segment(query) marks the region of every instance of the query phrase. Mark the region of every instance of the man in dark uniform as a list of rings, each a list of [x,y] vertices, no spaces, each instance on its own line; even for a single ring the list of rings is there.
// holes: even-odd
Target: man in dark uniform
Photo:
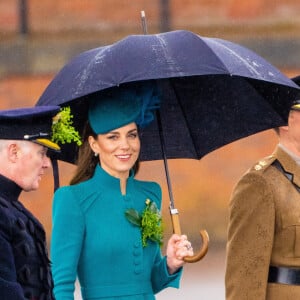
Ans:
[[[230,213],[228,235],[226,268],[225,283],[227,300],[279,300],[283,299],[288,300],[300,299],[300,99],[292,105],[289,115],[287,125],[276,129],[278,134],[279,142],[272,155],[260,160],[244,174],[237,184],[233,192],[230,204]],[[296,83],[300,84],[300,76],[293,79]]]
[[[50,300],[54,299],[52,292],[53,285],[47,251],[45,233],[43,227],[35,217],[19,202],[18,197],[22,191],[30,191],[38,189],[41,178],[45,170],[52,164],[47,154],[48,148],[59,152],[59,146],[48,139],[51,132],[52,118],[58,111],[60,107],[35,107],[29,108],[0,111],[0,300],[22,300],[26,299],[33,300]]]

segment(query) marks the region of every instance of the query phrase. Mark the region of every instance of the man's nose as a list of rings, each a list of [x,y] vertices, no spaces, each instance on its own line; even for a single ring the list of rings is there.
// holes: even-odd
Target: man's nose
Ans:
[[[44,157],[43,166],[45,168],[49,168],[51,165],[51,161],[49,157],[47,156]]]

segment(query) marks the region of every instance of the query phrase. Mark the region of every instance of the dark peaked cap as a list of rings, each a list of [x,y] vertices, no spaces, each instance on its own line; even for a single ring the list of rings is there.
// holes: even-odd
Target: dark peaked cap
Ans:
[[[42,145],[54,150],[60,150],[60,147],[49,139],[51,137],[52,129],[52,119],[58,112],[60,108],[59,106],[39,106],[35,107],[21,108],[9,110],[4,110],[0,111],[0,139],[19,140],[26,140],[34,142]]]
[[[299,112],[300,108],[300,92],[298,96],[298,97],[293,103],[291,107],[292,110],[298,110]],[[296,84],[300,86],[300,75],[292,78],[290,79],[293,80]]]
[[[300,75],[297,76],[290,79],[293,80],[296,84],[300,86]]]

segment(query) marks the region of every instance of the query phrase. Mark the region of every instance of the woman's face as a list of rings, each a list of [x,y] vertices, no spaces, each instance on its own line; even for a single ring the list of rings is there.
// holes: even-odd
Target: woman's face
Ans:
[[[120,178],[128,177],[129,171],[134,165],[138,158],[140,150],[140,139],[139,139],[137,127],[135,123],[131,123],[105,134],[99,134],[95,140],[91,135],[89,138],[89,142],[91,147],[94,152],[99,154],[99,158],[101,166],[106,172],[115,177]]]

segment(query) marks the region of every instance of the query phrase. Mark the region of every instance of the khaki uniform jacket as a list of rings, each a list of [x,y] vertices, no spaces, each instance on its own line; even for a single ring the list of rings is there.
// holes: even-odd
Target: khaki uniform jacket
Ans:
[[[225,283],[227,300],[293,300],[300,299],[300,285],[286,285],[275,283],[268,283],[268,275],[269,265],[280,266],[300,267],[300,194],[295,187],[272,163],[277,159],[286,171],[292,174],[294,184],[300,187],[300,168],[286,152],[278,147],[272,155],[260,161],[249,170],[238,182],[233,192],[230,204],[230,212],[227,249]]]

